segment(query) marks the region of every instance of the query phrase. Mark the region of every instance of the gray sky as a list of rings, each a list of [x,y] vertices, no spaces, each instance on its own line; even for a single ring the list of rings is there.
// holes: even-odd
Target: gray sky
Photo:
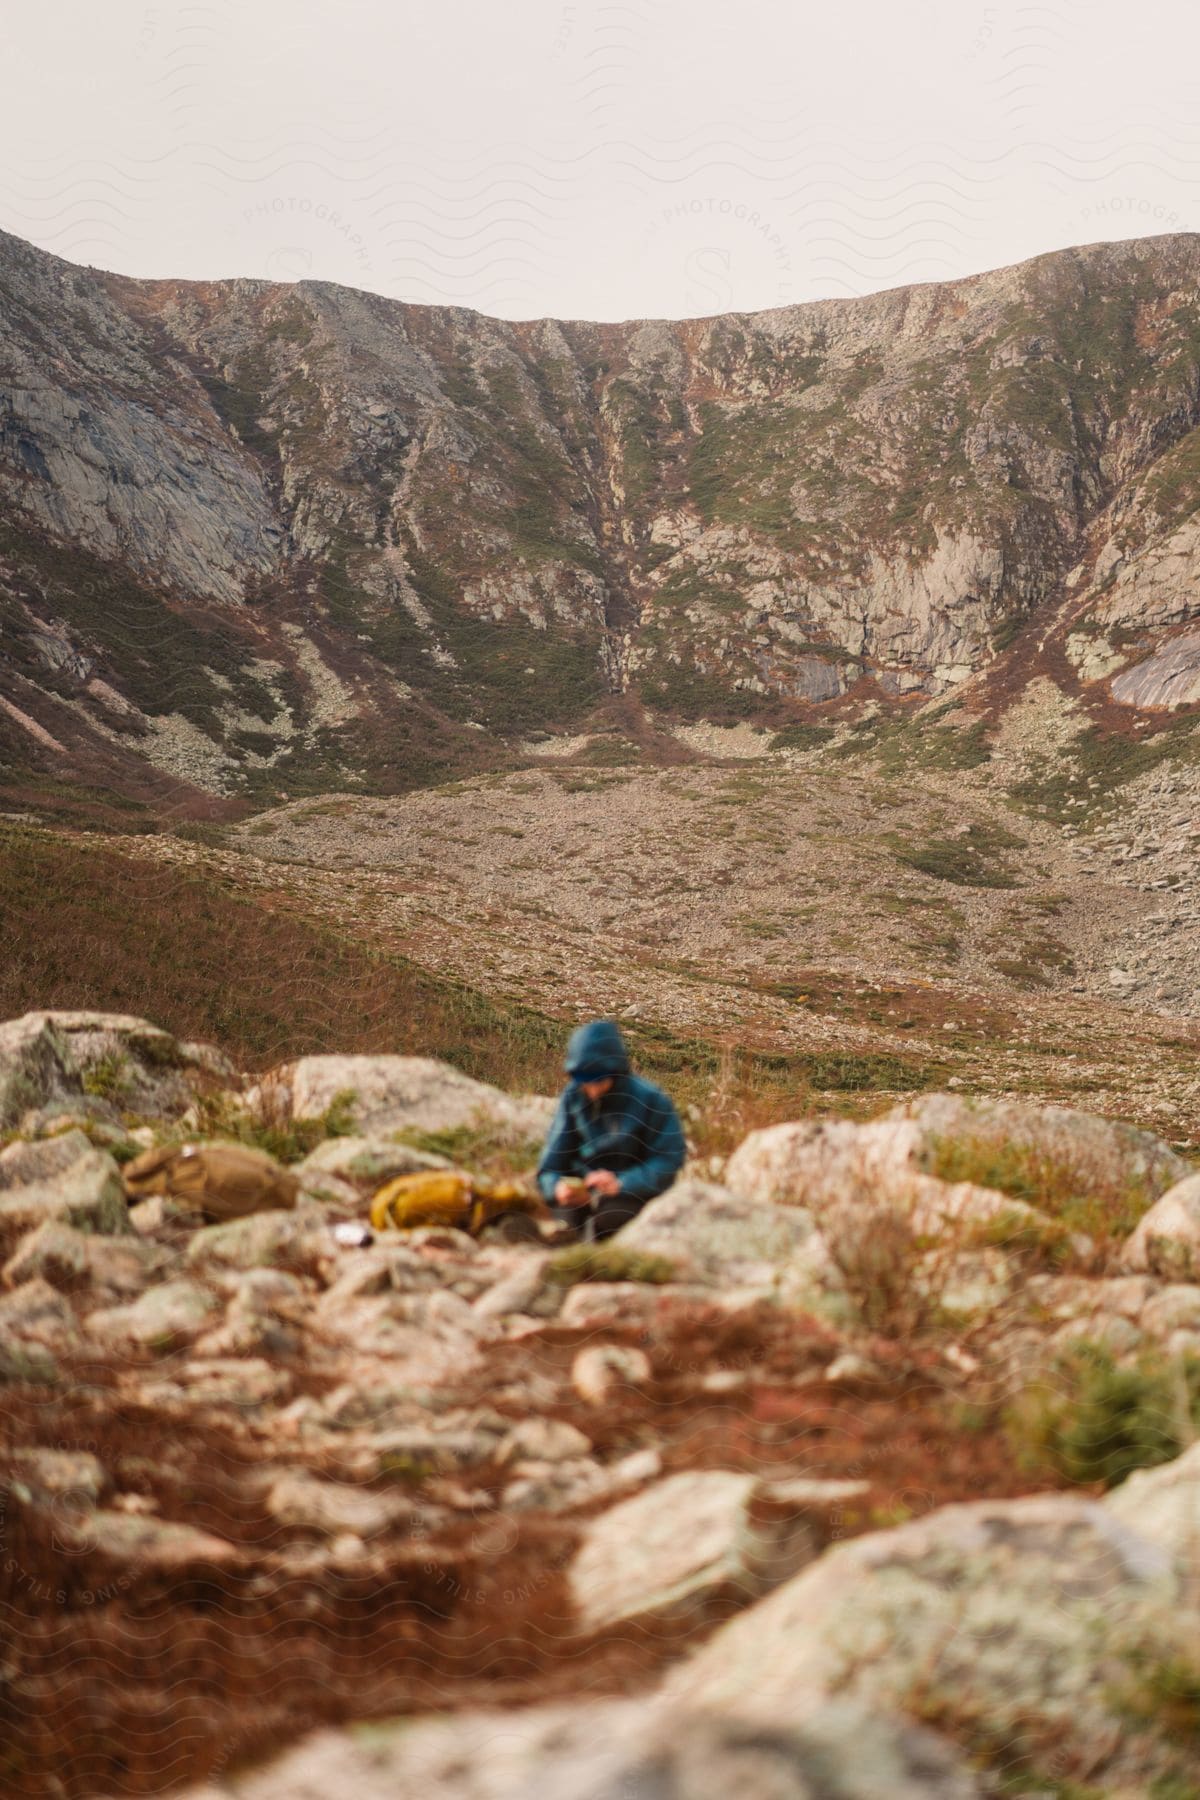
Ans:
[[[755,309],[974,272],[1065,245],[1200,227],[1200,7],[1177,0],[1077,0],[988,5],[959,0],[602,0],[51,0],[10,13],[0,163],[0,226],[70,259],[141,276],[322,278],[417,302],[462,304],[508,318],[672,316]]]

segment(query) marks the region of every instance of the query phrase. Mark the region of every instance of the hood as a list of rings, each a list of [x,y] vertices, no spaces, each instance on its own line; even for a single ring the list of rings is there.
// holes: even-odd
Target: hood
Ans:
[[[570,1038],[564,1062],[565,1069],[572,1079],[599,1079],[629,1072],[630,1067],[627,1049],[618,1027],[612,1021],[596,1020],[578,1027]]]

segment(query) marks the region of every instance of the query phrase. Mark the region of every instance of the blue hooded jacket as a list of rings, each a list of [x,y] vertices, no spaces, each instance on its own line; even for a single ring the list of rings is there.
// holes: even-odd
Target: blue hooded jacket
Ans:
[[[626,1047],[617,1026],[609,1021],[595,1021],[577,1028],[569,1042],[564,1066],[573,1080],[561,1096],[537,1173],[539,1188],[552,1207],[556,1181],[565,1176],[579,1177],[598,1169],[610,1169],[620,1180],[622,1210],[631,1217],[641,1205],[669,1188],[685,1159],[686,1149],[683,1131],[672,1100],[658,1086],[631,1073]],[[588,1100],[579,1083],[613,1076],[613,1087],[594,1104]]]

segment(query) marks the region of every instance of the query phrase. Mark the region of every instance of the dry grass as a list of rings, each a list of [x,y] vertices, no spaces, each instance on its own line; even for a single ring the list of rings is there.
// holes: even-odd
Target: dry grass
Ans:
[[[968,1136],[941,1137],[933,1139],[924,1157],[925,1171],[947,1182],[969,1182],[1005,1193],[1043,1211],[1066,1232],[1083,1232],[1105,1249],[1130,1235],[1153,1198],[1143,1180],[1114,1171],[1110,1164],[1065,1144],[1053,1147],[1017,1142],[982,1131]]]

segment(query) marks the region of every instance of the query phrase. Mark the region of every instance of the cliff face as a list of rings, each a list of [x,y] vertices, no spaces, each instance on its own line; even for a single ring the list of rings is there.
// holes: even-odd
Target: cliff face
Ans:
[[[1117,679],[1116,699],[1147,706],[1190,697],[1196,641],[1172,636],[1200,612],[1190,576],[1200,514],[1200,238],[1177,236],[1072,250],[968,280],[751,315],[615,325],[494,321],[461,309],[413,307],[325,284],[137,282],[69,265],[0,236],[1,754],[12,767],[88,760],[96,780],[141,768],[215,793],[364,779],[391,786],[494,758],[500,738],[577,722],[608,693],[630,693],[655,711],[695,718],[820,705],[844,695],[936,694],[999,669],[1028,618],[1041,645],[1057,639],[1083,685]]]

